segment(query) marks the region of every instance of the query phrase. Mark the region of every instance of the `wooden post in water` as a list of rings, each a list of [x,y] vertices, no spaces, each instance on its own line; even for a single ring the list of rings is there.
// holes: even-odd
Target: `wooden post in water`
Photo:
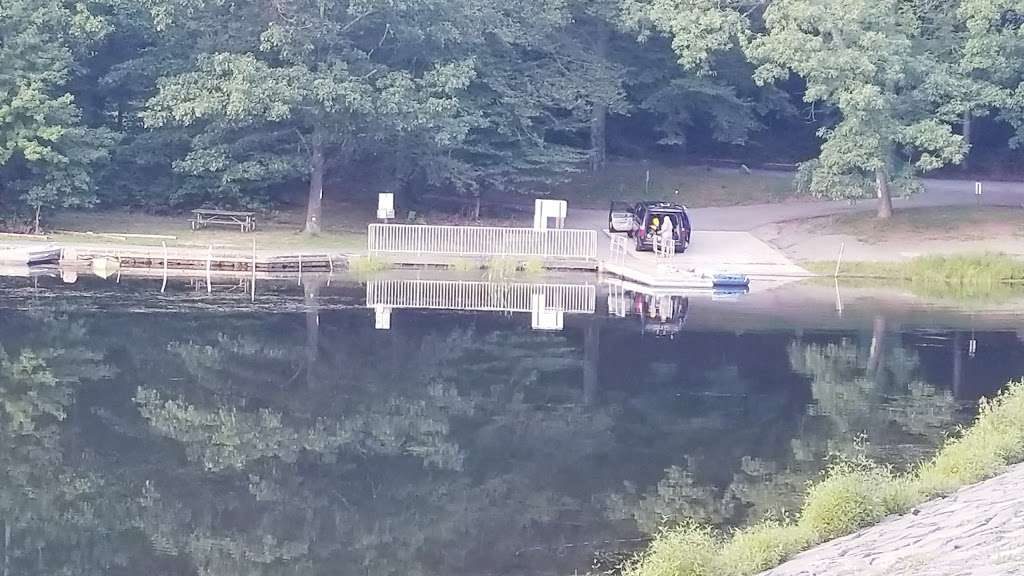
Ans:
[[[11,532],[10,525],[6,519],[4,519],[3,553],[2,576],[7,576],[9,567],[9,549],[11,538]]]
[[[298,278],[297,285],[301,286],[302,282],[302,264],[303,264],[301,251],[298,256]]]
[[[168,266],[168,257],[166,243],[165,241],[161,241],[163,249],[163,280],[161,289],[161,293],[165,292],[167,282]]]
[[[256,268],[256,263],[257,259],[256,252],[257,248],[256,239],[253,237],[252,262],[251,291],[251,301],[255,303]]]
[[[206,264],[206,279],[207,291],[209,295],[212,291],[211,273],[212,259],[212,243],[208,247],[208,254]]]

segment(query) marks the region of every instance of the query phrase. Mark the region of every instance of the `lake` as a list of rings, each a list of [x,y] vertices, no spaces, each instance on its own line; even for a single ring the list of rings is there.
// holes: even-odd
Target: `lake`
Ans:
[[[428,298],[416,287],[423,307],[367,306],[367,284],[318,280],[263,282],[253,303],[246,280],[220,280],[209,295],[199,281],[146,279],[102,280],[82,277],[74,285],[45,277],[0,279],[0,534],[0,574],[209,575],[563,575],[607,568],[664,524],[690,518],[726,529],[798,508],[803,489],[835,455],[865,455],[900,467],[927,457],[946,436],[973,416],[978,399],[1024,373],[1021,316],[1012,309],[981,311],[923,304],[906,294],[851,290],[837,302],[832,288],[786,287],[749,294],[651,296],[587,279],[559,279],[546,289],[540,312],[437,310],[444,297],[456,307],[516,306],[514,289],[474,286],[475,304],[448,284]],[[569,290],[582,290],[581,310],[558,315],[549,308]]]

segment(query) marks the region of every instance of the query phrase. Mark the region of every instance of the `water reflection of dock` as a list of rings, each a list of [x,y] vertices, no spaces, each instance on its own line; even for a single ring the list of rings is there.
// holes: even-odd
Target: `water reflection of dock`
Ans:
[[[366,291],[366,304],[377,311],[377,328],[390,329],[390,314],[393,309],[422,309],[520,313],[531,313],[534,329],[562,329],[564,314],[595,314],[597,290],[594,284],[562,284],[404,279],[368,280]]]

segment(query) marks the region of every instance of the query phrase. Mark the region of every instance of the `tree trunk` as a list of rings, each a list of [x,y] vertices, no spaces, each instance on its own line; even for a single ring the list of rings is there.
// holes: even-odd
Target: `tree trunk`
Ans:
[[[590,157],[591,171],[596,172],[601,171],[605,165],[607,157],[606,146],[607,148],[606,128],[607,122],[608,104],[602,94],[596,94],[594,98],[590,127],[591,148]],[[603,26],[595,32],[595,53],[598,59],[603,62],[607,57],[609,40],[609,32]]]
[[[307,389],[316,389],[316,366],[319,354],[319,330],[320,326],[319,309],[319,295],[323,282],[322,278],[315,273],[303,279],[306,332],[306,344],[305,348],[306,358],[306,381]]]
[[[590,129],[591,145],[591,156],[590,161],[592,172],[598,172],[603,170],[607,159],[606,142],[607,105],[603,103],[595,103],[593,107]]]
[[[9,550],[11,539],[11,527],[5,518],[4,522],[3,539],[3,551],[2,576],[7,576],[9,573]]]
[[[892,201],[889,178],[887,171],[883,167],[876,169],[876,180],[879,204],[877,215],[879,219],[888,219],[892,217]]]
[[[325,165],[323,134],[322,128],[318,127],[314,130],[312,141],[309,193],[305,228],[304,233],[311,235],[318,235],[321,231],[323,188]]]
[[[601,321],[598,317],[591,317],[584,331],[584,356],[583,371],[584,405],[591,406],[595,404],[599,389],[599,361]]]
[[[37,235],[40,234],[40,217],[41,205],[36,205],[35,208],[34,216],[33,233]]]
[[[876,316],[873,322],[872,336],[867,369],[869,375],[876,384],[880,384],[884,366],[886,330],[886,320],[884,316]]]
[[[972,111],[968,110],[964,112],[962,123],[962,132],[964,141],[967,146],[967,153],[964,158],[962,166],[964,171],[970,171],[970,155],[972,147],[972,133],[973,115]]]
[[[965,399],[963,387],[964,381],[963,344],[963,336],[961,332],[955,331],[953,339],[953,366],[952,383],[954,398],[960,400]]]

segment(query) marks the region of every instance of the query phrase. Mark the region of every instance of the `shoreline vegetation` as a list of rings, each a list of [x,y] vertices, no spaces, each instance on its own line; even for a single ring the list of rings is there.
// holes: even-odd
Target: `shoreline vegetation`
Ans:
[[[890,261],[855,261],[841,262],[838,278],[857,278],[899,280],[920,283],[943,282],[963,285],[1005,283],[1024,283],[1024,261],[1002,253],[982,253],[954,255],[923,255],[908,260]],[[826,261],[811,261],[802,263],[803,267],[812,272],[832,277],[836,270],[836,260]]]
[[[854,284],[859,287],[885,287],[906,288],[915,295],[925,298],[950,299],[960,302],[977,302],[990,303],[1024,297],[1024,261],[1009,255],[998,253],[955,255],[927,255],[901,261],[855,261],[842,263],[836,277],[836,261],[813,261],[800,263],[806,270],[820,275],[817,280],[831,282],[834,278],[842,284]]]
[[[945,496],[960,488],[996,476],[1008,466],[1024,460],[1024,380],[1012,382],[995,398],[981,401],[979,413],[973,423],[948,440],[934,457],[908,472],[900,473],[864,458],[840,461],[828,469],[821,480],[809,487],[802,509],[796,516],[765,520],[727,535],[694,522],[667,529],[658,534],[650,546],[622,568],[623,576],[749,576],[777,566],[799,553],[834,539],[878,523],[888,516],[904,514],[926,501]]]

